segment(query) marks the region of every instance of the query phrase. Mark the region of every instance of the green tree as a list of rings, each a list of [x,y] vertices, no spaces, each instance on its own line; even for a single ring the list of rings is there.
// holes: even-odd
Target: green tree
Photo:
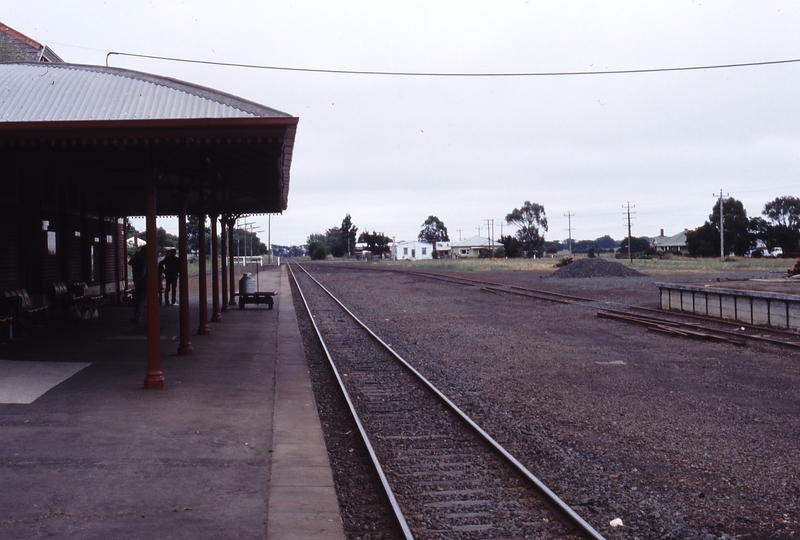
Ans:
[[[442,221],[438,217],[431,215],[425,221],[422,225],[418,238],[419,241],[429,243],[435,246],[436,242],[446,242],[450,240],[447,229]]]
[[[355,246],[358,228],[353,225],[350,214],[347,214],[343,220],[340,228],[341,244],[343,247],[343,252],[349,256],[353,254],[355,250]]]
[[[761,240],[766,245],[767,249],[772,250],[777,244],[774,243],[773,232],[773,225],[766,220],[760,217],[754,217],[749,219],[749,229],[754,245],[756,240]]]
[[[162,227],[158,227],[157,232],[157,240],[158,252],[163,254],[166,250],[166,248],[177,248],[179,239],[178,237],[169,233]]]
[[[312,260],[324,260],[327,254],[327,239],[325,234],[314,233],[308,236],[306,244],[308,253]]]
[[[504,253],[506,257],[511,258],[518,258],[524,256],[524,251],[521,243],[516,237],[509,235],[500,237],[500,242],[504,249]]]
[[[651,247],[651,243],[650,238],[646,237],[633,237],[631,240],[631,253],[643,253],[647,251]],[[626,236],[620,243],[620,252],[627,253],[628,249],[628,239]]]
[[[529,258],[542,253],[544,244],[544,235],[540,234],[540,230],[547,232],[548,226],[544,206],[526,200],[524,204],[521,208],[516,208],[505,217],[507,223],[519,227],[516,236],[522,245],[522,248],[525,254]]]
[[[374,256],[381,257],[382,255],[391,251],[391,247],[392,239],[384,234],[373,231],[372,233],[362,232],[358,239],[358,242],[365,243],[369,252]]]
[[[314,233],[310,235],[309,235],[307,239],[306,245],[310,245],[312,243],[318,242],[324,244],[326,243],[326,237],[324,234],[318,233]]]
[[[765,204],[762,214],[777,225],[782,225],[795,230],[800,229],[800,199],[789,196],[781,196]]]
[[[331,254],[334,257],[341,257],[346,253],[344,244],[342,240],[341,227],[333,227],[326,230],[325,237],[326,235],[326,243],[327,253]]]
[[[601,251],[614,251],[620,244],[608,235],[604,235],[604,236],[597,238],[594,242],[597,249]]]
[[[741,256],[748,252],[755,238],[751,230],[751,222],[748,218],[742,202],[731,197],[723,201],[723,211],[724,253],[732,253]],[[687,248],[691,256],[714,256],[720,253],[720,225],[719,205],[715,204],[709,217],[703,226],[687,233]]]
[[[268,248],[258,236],[257,233],[243,229],[235,228],[233,232],[233,239],[234,253],[241,256],[257,256],[267,254]],[[220,247],[221,250],[221,242]]]
[[[187,216],[187,241],[189,252],[198,252],[200,247],[199,240],[199,236],[201,224],[201,220],[200,216],[195,215]],[[206,238],[210,237],[209,229],[206,226]]]
[[[749,228],[750,222],[743,206],[742,202],[730,196],[728,199],[723,200],[723,218],[724,240],[725,244],[724,249],[724,253],[734,253],[735,255],[742,256],[749,250],[752,242]],[[710,214],[708,223],[712,225],[719,232],[719,226],[720,220],[718,203],[716,204]],[[719,240],[715,243],[719,248]]]
[[[316,242],[309,245],[309,255],[312,260],[324,260],[327,255],[326,248],[325,244]]]
[[[719,255],[719,232],[717,228],[707,222],[693,231],[688,231],[686,235],[687,249],[690,256],[701,257],[711,257]]]
[[[800,241],[800,198],[785,196],[766,203],[762,214],[772,222],[767,224],[756,222],[757,217],[751,220],[751,228],[757,232],[770,250],[779,245],[785,254],[797,252]]]

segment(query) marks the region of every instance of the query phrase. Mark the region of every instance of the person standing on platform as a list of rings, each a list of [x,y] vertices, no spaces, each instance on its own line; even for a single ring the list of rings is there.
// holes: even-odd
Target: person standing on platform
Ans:
[[[168,297],[171,289],[171,303],[173,306],[176,302],[176,292],[178,279],[180,272],[180,262],[176,255],[175,249],[169,249],[164,259],[158,265],[159,276],[163,275],[166,281],[163,299],[164,304],[168,305]]]
[[[143,246],[133,255],[128,263],[132,269],[132,274],[135,291],[136,306],[133,318],[129,320],[133,323],[139,323],[144,315],[144,310],[146,306],[146,278],[147,274],[146,263],[146,246]]]

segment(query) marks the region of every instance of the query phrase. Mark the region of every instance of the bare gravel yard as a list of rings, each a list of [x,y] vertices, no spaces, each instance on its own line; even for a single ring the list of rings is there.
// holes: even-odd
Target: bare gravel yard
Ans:
[[[792,350],[763,345],[743,347],[677,339],[596,317],[597,306],[564,305],[490,293],[473,288],[393,272],[353,270],[342,265],[321,265],[318,278],[411,362],[607,538],[794,538],[800,536],[800,460],[797,447],[800,440],[800,355]],[[391,537],[380,525],[379,510],[370,516],[356,510],[352,497],[367,498],[348,471],[361,470],[354,442],[341,440],[348,428],[337,419],[335,401],[324,396],[316,349],[305,322],[301,322],[329,445],[349,537]],[[659,295],[651,277],[594,277],[549,280],[542,274],[524,272],[467,273],[470,278],[515,284],[605,300],[657,308]],[[608,527],[613,518],[622,518],[624,527]],[[691,281],[710,280],[714,277],[693,275]],[[686,281],[678,274],[669,281]]]

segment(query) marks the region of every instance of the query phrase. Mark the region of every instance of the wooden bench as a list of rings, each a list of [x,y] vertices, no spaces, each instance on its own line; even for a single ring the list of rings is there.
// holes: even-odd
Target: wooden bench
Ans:
[[[61,308],[61,312],[64,316],[78,318],[91,318],[96,312],[95,301],[103,297],[100,295],[92,296],[86,295],[87,285],[82,282],[75,283],[68,287],[64,282],[56,282],[51,284],[49,289],[51,298],[53,302],[59,304]]]
[[[70,288],[72,293],[81,300],[81,311],[85,318],[90,318],[87,314],[91,315],[91,318],[97,318],[96,301],[102,299],[105,295],[87,295],[88,285],[84,282],[76,282]]]
[[[21,328],[25,318],[38,319],[44,316],[49,305],[45,304],[37,304],[33,303],[25,289],[16,289],[3,292],[3,301],[10,309],[11,316],[12,320],[11,324]]]
[[[277,292],[269,291],[260,291],[252,293],[239,293],[235,294],[240,297],[238,302],[240,311],[244,309],[246,304],[267,304],[270,310],[273,309],[274,303],[273,297],[277,295]]]
[[[63,282],[57,282],[50,284],[49,290],[51,301],[61,307],[61,314],[64,316],[68,316],[76,310],[82,309],[83,299],[78,297],[74,292],[70,291],[66,284]]]

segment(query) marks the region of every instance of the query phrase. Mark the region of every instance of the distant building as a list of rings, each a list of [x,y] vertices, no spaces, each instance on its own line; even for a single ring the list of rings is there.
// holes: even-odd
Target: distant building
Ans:
[[[664,229],[660,229],[660,234],[652,239],[651,243],[654,248],[658,249],[658,246],[662,244],[667,241],[670,237],[664,235]]]
[[[59,56],[47,46],[39,43],[0,22],[0,62],[64,62]]]
[[[437,254],[439,258],[449,258],[451,255],[451,243],[448,241],[442,241],[440,242],[436,242],[435,247]]]
[[[419,260],[432,259],[433,245],[427,242],[415,241],[401,241],[393,245],[392,252],[393,258],[397,260]]]
[[[498,248],[501,244],[497,242],[493,242],[489,239],[481,237],[476,235],[465,240],[451,243],[452,256],[466,258],[477,258],[482,256],[487,257],[492,255],[492,251]]]
[[[661,250],[665,252],[679,253],[684,254],[688,253],[686,238],[687,229],[673,236],[669,237],[664,236],[663,228],[660,235],[653,240],[653,247],[657,250]]]

